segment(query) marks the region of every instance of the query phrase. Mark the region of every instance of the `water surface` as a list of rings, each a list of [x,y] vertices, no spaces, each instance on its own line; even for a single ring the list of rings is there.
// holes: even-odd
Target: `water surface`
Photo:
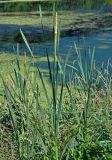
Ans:
[[[98,63],[103,62],[103,61],[106,62],[108,61],[108,59],[112,60],[112,31],[110,31],[106,33],[100,33],[92,36],[85,37],[83,36],[78,38],[77,36],[68,36],[60,39],[60,45],[58,50],[58,54],[61,55],[66,55],[71,47],[72,47],[71,52],[71,56],[73,57],[74,55],[74,58],[76,53],[74,45],[75,44],[81,45],[80,46],[82,54],[85,49],[88,53],[89,48],[95,48],[95,58]],[[31,43],[30,45],[34,54],[35,55],[40,56],[44,56],[46,55],[45,48],[47,47],[49,54],[52,55],[53,53],[53,42],[51,41],[47,42],[41,43]],[[1,42],[0,45],[0,51],[14,52],[14,47],[16,51],[16,43],[7,43]],[[24,43],[19,43],[20,53],[23,54],[25,50],[28,54],[28,52],[27,48]]]

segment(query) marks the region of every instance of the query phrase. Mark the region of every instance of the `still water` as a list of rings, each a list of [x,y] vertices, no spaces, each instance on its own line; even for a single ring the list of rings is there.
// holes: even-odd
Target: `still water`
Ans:
[[[58,50],[58,55],[66,56],[68,52],[70,49],[71,47],[70,56],[75,59],[76,53],[75,48],[75,44],[78,44],[83,55],[86,49],[86,53],[88,54],[89,48],[94,48],[95,52],[95,58],[97,63],[106,62],[109,60],[112,61],[112,31],[110,31],[106,33],[101,33],[92,35],[87,37],[81,36],[79,38],[76,36],[67,36],[63,38],[60,38],[60,44]],[[30,45],[32,50],[34,54],[34,55],[39,56],[46,56],[46,52],[45,49],[46,47],[50,55],[54,54],[53,53],[53,42],[51,41],[47,42],[41,43],[31,43]],[[0,51],[14,52],[15,49],[16,51],[16,43],[8,43],[1,42],[0,45]],[[19,44],[20,52],[22,55],[25,51],[28,53],[29,53],[26,46],[22,43]]]

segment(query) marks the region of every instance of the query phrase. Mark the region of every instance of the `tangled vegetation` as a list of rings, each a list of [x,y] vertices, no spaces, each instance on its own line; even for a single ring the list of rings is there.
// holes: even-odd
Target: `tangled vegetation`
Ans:
[[[65,63],[62,70],[59,62],[55,63],[55,58],[53,63],[55,68],[54,73],[49,62],[49,57],[48,55],[49,77],[49,81],[46,82],[39,68],[32,70],[31,63],[30,61],[26,66],[26,61],[24,58],[24,66],[22,69],[18,59],[14,65],[14,76],[10,76],[7,80],[3,80],[4,89],[2,94],[1,113],[1,159],[49,159],[93,159],[112,159],[112,142],[111,144],[112,136],[112,84],[111,75],[107,75],[106,71],[102,69],[100,70],[95,67],[93,57],[92,59],[88,71],[83,69],[80,54],[80,52],[77,61],[79,70],[74,70],[74,67]],[[66,66],[68,66],[72,69],[70,76],[69,81],[65,74]],[[56,70],[57,66],[61,69]],[[45,98],[44,104],[43,101],[44,96]],[[109,68],[112,69],[110,64]]]

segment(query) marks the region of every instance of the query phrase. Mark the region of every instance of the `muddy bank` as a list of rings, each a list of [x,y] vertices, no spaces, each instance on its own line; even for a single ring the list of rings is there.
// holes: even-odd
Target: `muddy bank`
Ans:
[[[65,31],[69,34],[78,36],[82,35],[87,36],[89,35],[103,32],[112,31],[112,13],[100,13],[94,14],[90,13],[86,13],[83,15],[84,14],[80,14],[75,17],[74,16],[74,20],[73,23],[71,23],[64,28],[66,28]]]

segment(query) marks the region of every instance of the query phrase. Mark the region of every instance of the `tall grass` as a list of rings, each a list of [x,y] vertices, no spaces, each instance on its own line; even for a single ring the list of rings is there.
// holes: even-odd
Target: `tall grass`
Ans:
[[[69,60],[70,53],[66,56],[64,65],[61,64],[58,57],[57,48],[59,40],[58,20],[58,16],[54,5],[53,13],[54,17],[53,18],[54,25],[53,26],[54,46],[53,55],[53,67],[51,64],[49,54],[47,48],[45,48],[46,52],[49,75],[49,90],[47,87],[46,77],[42,74],[41,69],[32,67],[32,64],[36,58],[35,58],[26,38],[21,29],[20,32],[31,56],[30,61],[27,61],[27,56],[25,52],[23,66],[19,60],[19,54],[17,54],[17,58],[15,63],[13,66],[14,74],[10,74],[10,78],[7,80],[3,79],[4,94],[3,95],[4,101],[2,105],[6,110],[1,119],[2,123],[2,130],[1,138],[2,142],[1,149],[1,159],[18,159],[23,160],[28,159],[39,160],[65,160],[98,159],[112,159],[112,117],[111,119],[112,111],[112,88],[111,71],[108,75],[103,68],[99,69],[97,67],[94,60],[94,49],[87,50],[89,59],[85,59],[85,63],[83,63],[82,56],[79,46],[75,45],[74,51],[77,55],[76,63],[73,65],[69,65]],[[39,6],[40,18],[44,35],[44,26],[42,22],[42,11],[41,6]],[[5,154],[5,144],[7,144],[4,139],[4,136],[10,143],[7,151]],[[108,63],[106,71],[112,69],[110,63]],[[70,78],[67,78],[68,74],[66,74],[68,68],[69,68]],[[43,104],[42,101],[43,98],[47,99]],[[9,118],[8,123],[4,122]],[[19,52],[18,46],[16,51]]]

